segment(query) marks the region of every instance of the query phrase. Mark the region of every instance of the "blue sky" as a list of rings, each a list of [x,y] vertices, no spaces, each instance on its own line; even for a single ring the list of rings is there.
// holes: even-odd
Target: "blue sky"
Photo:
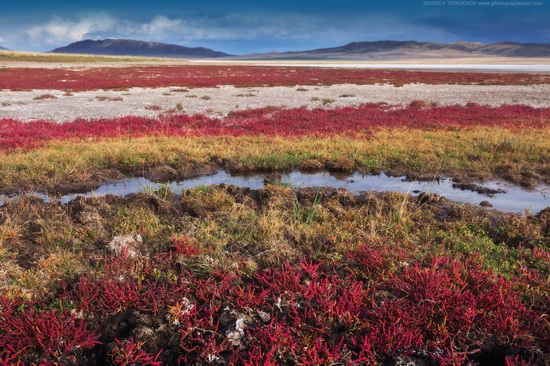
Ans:
[[[279,51],[301,50],[342,45],[354,41],[395,40],[411,40],[444,42],[461,41],[496,42],[500,41],[537,42],[550,42],[550,1],[482,1],[366,0],[293,0],[238,0],[234,1],[210,0],[193,1],[159,0],[150,1],[100,0],[85,3],[76,1],[6,0],[0,12],[0,45],[14,50],[46,51],[83,39],[124,38],[173,43],[191,47],[202,46],[233,54]]]

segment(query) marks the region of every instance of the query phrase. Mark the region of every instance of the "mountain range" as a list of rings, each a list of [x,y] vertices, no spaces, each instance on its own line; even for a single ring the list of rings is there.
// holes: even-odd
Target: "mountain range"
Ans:
[[[0,50],[8,50],[8,49],[1,46],[0,45]]]
[[[53,53],[66,53],[108,55],[184,58],[221,58],[244,59],[338,59],[363,60],[388,60],[473,58],[482,57],[537,57],[541,58],[550,57],[550,43],[531,43],[527,44],[511,42],[488,43],[468,42],[458,42],[444,43],[409,41],[391,41],[353,42],[343,46],[302,51],[264,53],[234,56],[221,52],[202,47],[192,48],[171,44],[122,39],[107,39],[103,40],[85,40],[73,43],[63,47],[52,50]]]
[[[421,58],[426,59],[479,57],[550,57],[550,44],[536,43],[525,44],[510,42],[489,43],[489,44],[474,42],[460,42],[444,43],[409,41],[377,41],[373,42],[354,42],[338,47],[317,49],[305,51],[248,55],[243,58],[296,59],[326,59],[334,59],[395,60]]]
[[[137,40],[119,39],[105,39],[103,40],[85,40],[72,43],[64,47],[54,49],[50,52],[55,53],[78,54],[112,55],[123,56],[136,56],[157,57],[180,58],[217,58],[231,56],[227,54],[202,47],[192,48],[171,44],[152,42],[146,42]]]

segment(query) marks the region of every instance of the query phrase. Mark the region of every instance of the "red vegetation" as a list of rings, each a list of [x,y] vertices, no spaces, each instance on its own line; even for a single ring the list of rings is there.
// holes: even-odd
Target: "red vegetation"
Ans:
[[[161,66],[159,67],[96,68],[82,70],[29,68],[13,68],[1,70],[0,89],[20,90],[43,89],[71,90],[75,91],[105,89],[114,89],[136,87],[215,87],[219,85],[233,85],[237,87],[315,85],[350,84],[369,84],[386,83],[399,86],[412,83],[437,84],[516,85],[550,84],[550,75],[501,73],[443,72],[329,68],[246,66],[189,66],[177,67]]]
[[[510,106],[492,107],[475,105],[426,108],[420,108],[416,105],[403,108],[395,108],[382,104],[369,104],[358,107],[348,107],[328,110],[324,109],[309,110],[305,108],[288,109],[266,108],[233,112],[223,119],[212,118],[202,115],[189,116],[185,115],[167,115],[158,119],[131,116],[113,119],[86,120],[80,119],[73,122],[61,124],[44,121],[37,121],[25,123],[10,119],[0,119],[0,150],[9,150],[17,148],[33,148],[41,146],[50,141],[91,138],[136,137],[151,135],[174,136],[216,136],[220,135],[243,136],[293,136],[342,134],[363,132],[378,128],[450,129],[465,128],[480,126],[498,126],[511,129],[532,128],[545,128],[550,126],[550,108],[535,108],[523,106]]]
[[[116,345],[109,353],[110,362],[115,365],[128,366],[137,364],[145,366],[160,366],[163,364],[157,360],[162,351],[153,356],[142,350],[142,348],[145,342],[137,342],[132,338],[124,342],[121,342],[115,338]]]
[[[17,364],[16,360],[31,360],[48,364],[55,360],[74,361],[82,355],[83,350],[91,348],[98,344],[99,335],[89,330],[85,321],[78,319],[67,310],[57,312],[50,310],[40,309],[37,304],[7,297],[3,294],[0,298],[0,364]]]
[[[175,250],[149,259],[107,258],[108,270],[105,277],[97,278],[85,275],[75,283],[65,287],[50,305],[0,297],[0,361],[7,363],[19,361],[49,362],[65,360],[70,356],[77,363],[85,357],[105,357],[116,364],[201,364],[258,365],[295,364],[306,365],[394,363],[403,358],[443,365],[474,364],[488,358],[497,364],[545,364],[550,353],[550,326],[547,315],[550,311],[548,274],[525,268],[508,280],[482,268],[475,256],[463,261],[442,257],[430,257],[420,260],[408,256],[405,251],[410,244],[400,242],[369,243],[347,251],[341,260],[328,262],[303,259],[294,265],[287,263],[277,268],[263,270],[250,277],[243,275],[239,261],[235,272],[226,272],[222,263],[236,260],[231,258],[215,259],[215,252],[209,253],[220,266],[204,277],[181,265],[187,259],[187,244],[177,241]],[[78,321],[64,310],[37,310],[51,305],[70,304],[97,333],[89,332],[84,320]],[[98,345],[98,332],[103,334]]]

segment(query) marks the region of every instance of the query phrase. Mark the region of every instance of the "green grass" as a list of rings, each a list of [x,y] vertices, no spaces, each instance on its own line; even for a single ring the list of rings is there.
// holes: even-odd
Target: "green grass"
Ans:
[[[143,193],[144,193],[149,196],[152,197],[160,199],[165,200],[171,197],[174,193],[173,189],[172,188],[169,184],[163,184],[158,187],[150,186],[147,185],[143,187]]]

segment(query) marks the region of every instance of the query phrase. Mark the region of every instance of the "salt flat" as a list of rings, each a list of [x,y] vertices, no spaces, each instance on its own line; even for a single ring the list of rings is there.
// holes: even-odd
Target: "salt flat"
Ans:
[[[328,86],[262,87],[238,88],[228,85],[215,88],[197,88],[182,92],[177,88],[164,87],[160,88],[132,88],[122,91],[105,91],[99,90],[67,93],[58,90],[4,91],[0,92],[0,118],[13,118],[24,121],[45,120],[60,122],[72,121],[78,118],[112,118],[130,115],[154,118],[163,113],[205,114],[214,117],[222,117],[232,111],[270,106],[294,108],[298,107],[317,108],[333,108],[359,105],[365,103],[385,102],[394,105],[407,105],[413,101],[420,100],[441,105],[463,105],[472,102],[494,106],[513,104],[521,104],[537,107],[550,107],[550,85],[437,85],[409,84],[397,87],[392,85],[361,85],[341,84]],[[50,94],[57,99],[39,99],[46,94]]]

